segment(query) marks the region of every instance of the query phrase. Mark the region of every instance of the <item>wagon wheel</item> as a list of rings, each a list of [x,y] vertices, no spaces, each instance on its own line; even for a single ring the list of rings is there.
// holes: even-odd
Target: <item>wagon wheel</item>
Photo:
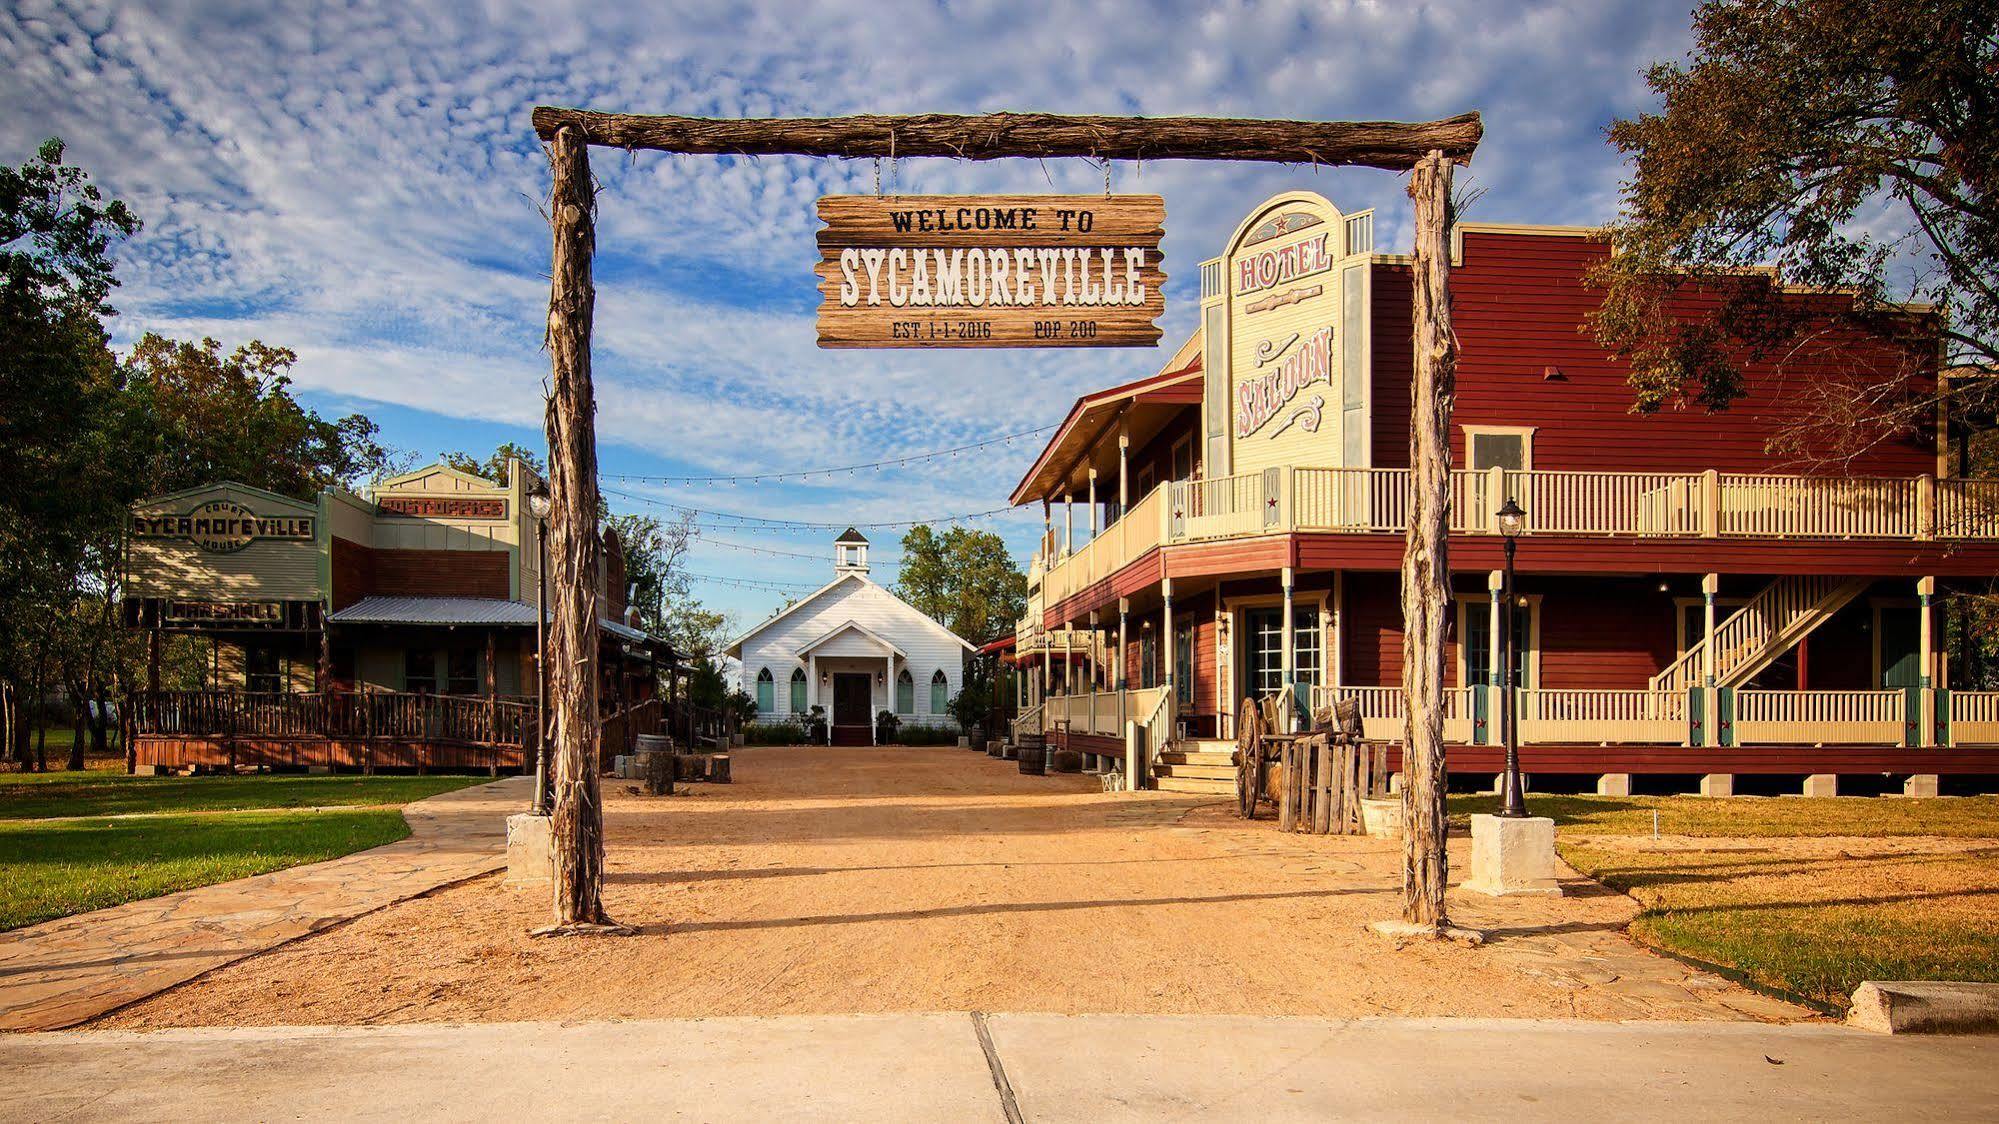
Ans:
[[[1236,761],[1237,768],[1236,785],[1240,817],[1253,820],[1261,797],[1263,753],[1263,723],[1260,709],[1254,699],[1244,699],[1238,725]]]

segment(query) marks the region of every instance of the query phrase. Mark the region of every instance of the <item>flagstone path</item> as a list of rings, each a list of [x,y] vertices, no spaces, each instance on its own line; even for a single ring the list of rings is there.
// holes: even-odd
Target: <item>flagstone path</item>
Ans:
[[[339,858],[138,901],[0,933],[0,1030],[23,1031],[65,1028],[160,992],[222,966],[407,899],[496,870],[505,864],[505,817],[524,808],[532,779],[520,777],[442,794],[403,807],[412,834],[402,841]]]

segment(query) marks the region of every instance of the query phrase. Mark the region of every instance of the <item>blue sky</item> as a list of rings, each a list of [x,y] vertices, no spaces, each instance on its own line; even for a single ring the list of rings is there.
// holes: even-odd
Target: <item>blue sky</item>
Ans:
[[[296,349],[302,396],[324,413],[367,412],[392,444],[429,456],[514,440],[540,447],[549,235],[540,211],[548,168],[528,121],[536,103],[718,116],[1015,110],[1315,118],[1427,118],[1480,109],[1488,131],[1468,178],[1485,192],[1470,214],[1485,220],[1590,224],[1612,216],[1622,166],[1602,138],[1611,118],[1650,106],[1642,68],[1687,50],[1687,7],[1675,2],[1078,4],[825,2],[342,6],[270,2],[96,5],[10,0],[0,27],[0,158],[18,164],[49,134],[148,223],[120,252],[119,345],[148,330],[238,343],[255,337]],[[814,344],[814,200],[823,193],[875,190],[875,162],[598,154],[600,205],[596,363],[604,472],[667,475],[797,471],[967,443],[1057,422],[1077,393],[1152,372],[1164,351],[821,352]],[[1407,243],[1404,184],[1389,173],[1182,162],[1112,167],[1114,188],[1166,197],[1167,352],[1194,326],[1194,271],[1256,200],[1284,187],[1311,187],[1348,209],[1377,208],[1378,245]],[[811,521],[900,520],[998,508],[1039,445],[1033,440],[913,467],[789,485],[664,485],[606,480],[626,511],[669,503]],[[810,588],[828,576],[832,532],[731,529],[713,519],[692,571]],[[885,188],[914,192],[1103,190],[1103,171],[1082,163],[924,161],[881,169]],[[780,593],[704,582],[699,594],[746,625],[772,610]],[[1025,559],[1039,515],[1024,511],[984,520]],[[899,532],[880,531],[876,554],[893,557]],[[725,542],[805,555],[756,554]]]

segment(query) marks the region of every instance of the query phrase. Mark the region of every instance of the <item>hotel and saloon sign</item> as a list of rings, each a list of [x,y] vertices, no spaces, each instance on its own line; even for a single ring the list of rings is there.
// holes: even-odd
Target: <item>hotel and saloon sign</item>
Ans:
[[[199,504],[184,514],[134,514],[132,531],[136,537],[185,540],[210,553],[235,553],[260,540],[312,540],[315,534],[314,519],[309,516],[265,516],[231,500],[213,500]]]
[[[1253,472],[1288,463],[1364,467],[1371,464],[1368,308],[1370,302],[1368,261],[1372,252],[1372,213],[1345,214],[1314,192],[1286,192],[1265,201],[1241,223],[1223,255],[1202,265],[1206,394],[1205,434],[1211,475]]]
[[[1162,257],[1164,202],[1158,195],[997,196],[830,196],[820,199],[821,233],[819,345],[828,348],[1154,347],[1162,334],[1154,321],[1164,312]]]

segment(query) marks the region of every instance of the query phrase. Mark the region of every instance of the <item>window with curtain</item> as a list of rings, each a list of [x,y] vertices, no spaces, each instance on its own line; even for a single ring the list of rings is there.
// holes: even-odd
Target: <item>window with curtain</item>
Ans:
[[[790,681],[790,708],[793,713],[802,714],[807,711],[807,678],[804,669],[798,668],[793,671]]]
[[[282,662],[276,649],[268,646],[250,646],[245,649],[245,667],[246,687],[248,691],[260,693],[277,693],[286,689],[286,681],[282,669]]]
[[[404,690],[408,692],[435,693],[437,686],[435,653],[429,650],[407,649],[405,653]]]
[[[483,693],[480,683],[479,669],[480,657],[478,650],[470,648],[459,648],[448,652],[446,693],[467,696]]]
[[[898,674],[895,691],[895,712],[899,714],[914,714],[914,687],[912,674],[906,668]]]
[[[948,681],[944,671],[938,668],[934,673],[930,683],[930,713],[941,714],[945,713],[948,706]]]
[[[759,714],[768,714],[774,712],[774,677],[770,669],[766,667],[760,670],[756,680],[756,703]]]

